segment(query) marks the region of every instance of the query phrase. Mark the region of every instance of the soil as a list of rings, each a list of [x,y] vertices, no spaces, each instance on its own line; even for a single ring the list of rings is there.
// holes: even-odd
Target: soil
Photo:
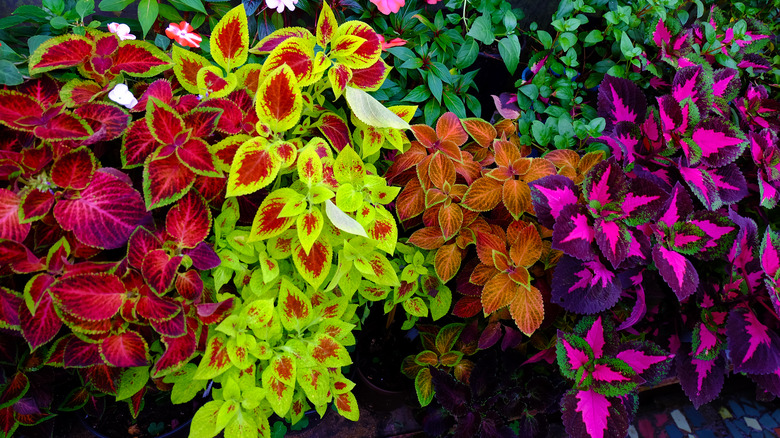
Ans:
[[[416,338],[416,330],[402,330],[403,318],[394,318],[387,329],[388,315],[383,315],[381,306],[375,306],[367,319],[359,336],[356,351],[356,362],[358,367],[369,382],[383,389],[390,391],[402,391],[407,389],[412,385],[412,381],[403,375],[400,371],[402,360],[409,355],[416,354],[421,347],[416,344],[420,343]]]

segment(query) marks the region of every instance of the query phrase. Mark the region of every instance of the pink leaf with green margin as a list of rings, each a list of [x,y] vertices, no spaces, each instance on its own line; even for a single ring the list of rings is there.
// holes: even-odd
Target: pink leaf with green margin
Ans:
[[[126,291],[124,285],[117,276],[104,274],[82,274],[63,278],[51,285],[49,290],[59,307],[78,318],[90,321],[97,321],[111,318],[119,311],[125,299]]]
[[[593,350],[595,360],[601,358],[603,354],[603,349],[605,344],[604,329],[601,316],[598,316],[591,327],[585,335],[585,339]]]
[[[13,328],[19,328],[20,324],[19,309],[19,305],[24,303],[21,295],[10,289],[4,287],[0,287],[0,325]]]
[[[702,162],[711,167],[721,167],[734,161],[742,154],[748,143],[744,135],[737,129],[731,126],[724,120],[715,118],[711,118],[703,121],[697,125],[692,134],[692,139],[698,146],[701,150],[702,158]]]
[[[578,195],[575,184],[570,179],[560,175],[550,175],[529,183],[531,191],[532,203],[538,219],[542,225],[552,230],[556,221],[564,208],[568,205],[578,203]]]
[[[137,333],[133,331],[128,331],[121,334],[117,334],[109,336],[102,341],[99,346],[99,350],[101,355],[108,364],[117,367],[135,367],[147,365],[148,346],[142,337]]]
[[[706,93],[705,89],[709,90],[712,84],[707,84],[706,78],[701,65],[695,65],[678,69],[672,83],[672,96],[677,102],[681,102],[689,97],[698,108],[700,114],[706,114],[707,110],[710,105],[710,98]]]
[[[140,98],[138,98],[138,103],[129,111],[134,112],[144,111],[147,107],[149,98],[153,97],[168,105],[172,104],[173,96],[173,90],[170,82],[165,79],[158,79],[150,84],[144,91]]]
[[[99,346],[95,343],[89,343],[74,336],[72,336],[67,342],[64,349],[63,358],[65,367],[71,368],[81,368],[104,364],[104,362],[99,353]]]
[[[724,204],[732,204],[740,201],[748,195],[748,188],[746,179],[739,168],[734,162],[725,166],[714,169],[711,169],[710,175],[716,187],[719,196]]]
[[[780,236],[769,227],[767,227],[761,243],[760,254],[761,266],[766,275],[774,279],[780,267]]]
[[[561,402],[564,425],[567,433],[574,438],[621,438],[626,436],[628,428],[628,415],[624,406],[616,397],[607,397],[590,390],[581,391],[577,390],[571,390],[565,394]]]
[[[52,298],[49,293],[44,293],[38,304],[35,315],[32,315],[24,302],[20,302],[18,309],[19,318],[21,331],[23,336],[33,351],[53,339],[59,331],[62,326],[62,322],[55,309]]]
[[[661,246],[656,246],[653,250],[653,259],[662,277],[681,301],[696,291],[699,284],[699,277],[691,262],[684,256]]]
[[[707,259],[724,255],[727,250],[729,245],[733,243],[738,230],[737,226],[726,217],[714,212],[697,211],[689,217],[689,223],[701,229],[709,238],[702,250],[697,256]]]
[[[734,366],[734,371],[755,374],[767,374],[780,369],[780,338],[772,329],[760,322],[754,313],[749,309],[741,307],[732,309],[729,313],[727,325],[727,334],[731,360]]]
[[[146,111],[146,121],[149,131],[155,139],[164,145],[168,145],[173,144],[177,140],[177,136],[185,130],[185,125],[184,121],[175,110],[174,110],[167,104],[153,97],[148,100]]]
[[[590,374],[595,381],[608,382],[619,382],[630,381],[631,379],[623,374],[619,371],[612,368],[607,364],[596,363],[593,370]]]
[[[62,188],[71,188],[77,190],[82,190],[87,187],[91,180],[96,169],[96,158],[89,149],[85,147],[81,147],[67,152],[54,162],[51,169],[51,178],[53,183]]]
[[[680,173],[688,186],[702,203],[710,210],[716,210],[722,206],[722,202],[719,196],[717,188],[714,181],[705,167],[696,167],[694,168],[682,166],[679,169]]]
[[[710,359],[710,357],[700,357],[703,356],[708,356],[712,351],[717,352],[719,351],[713,348],[718,345],[718,339],[716,333],[713,333],[705,324],[700,322],[697,325],[694,330],[693,337],[693,346],[695,349],[694,355],[699,357],[701,359]]]
[[[693,210],[693,205],[690,196],[684,188],[678,182],[675,185],[671,195],[662,209],[664,213],[659,219],[658,221],[666,225],[667,227],[672,228],[676,222],[684,220]]]
[[[140,194],[129,185],[118,178],[102,170],[95,173],[89,186],[84,190],[80,192],[78,197],[73,199],[62,198],[54,208],[54,216],[62,228],[73,232],[76,237],[85,244],[99,248],[112,249],[122,247],[126,242],[133,230],[139,225],[146,222],[149,217]]]
[[[640,177],[630,178],[629,190],[620,204],[623,214],[622,218],[627,225],[634,226],[641,225],[655,219],[660,212],[663,205],[668,198],[668,194],[655,183],[646,178]]]
[[[143,183],[144,193],[144,200],[149,210],[170,204],[182,198],[192,186],[195,181],[195,174],[188,167],[184,166],[175,155],[170,155],[166,157],[152,160],[148,159],[144,168],[144,179]]]
[[[628,188],[627,185],[625,175],[619,165],[613,160],[607,160],[596,164],[588,173],[583,182],[583,193],[586,200],[591,203],[589,208],[594,212],[602,216],[608,216],[610,211],[618,207],[618,203],[622,201]],[[603,213],[602,210],[608,210]]]
[[[156,378],[177,370],[186,364],[195,353],[197,346],[196,333],[199,323],[193,318],[189,318],[187,322],[187,327],[186,334],[182,336],[174,338],[163,336],[162,340],[166,347],[165,351],[152,368],[151,376]]]
[[[178,314],[182,307],[177,303],[168,298],[162,298],[152,293],[148,292],[148,288],[145,288],[145,292],[141,294],[136,305],[136,312],[142,317],[151,321],[162,321],[170,319],[177,314]]]
[[[43,191],[36,189],[33,189],[23,192],[21,201],[20,210],[21,221],[28,223],[41,219],[48,214],[55,202],[55,197],[54,193],[47,191]]]
[[[125,132],[122,143],[121,154],[123,168],[132,168],[143,164],[146,160],[160,145],[152,135],[145,120],[141,119],[133,122]]]
[[[571,371],[576,371],[583,366],[589,362],[590,360],[586,352],[575,348],[566,340],[562,340],[563,345],[567,355],[570,368]]]
[[[315,125],[320,131],[329,141],[335,150],[340,151],[346,146],[351,145],[350,132],[348,127],[341,117],[333,113],[325,113],[318,121]]]
[[[736,97],[735,95],[739,90],[741,84],[738,71],[731,68],[723,68],[715,71],[713,75],[713,93],[714,97],[723,99],[728,101]]]
[[[649,355],[642,351],[638,350],[622,350],[616,356],[617,358],[627,363],[637,374],[641,374],[653,365],[669,359],[669,356],[659,356]]]
[[[21,224],[19,218],[19,211],[21,202],[21,198],[15,193],[3,187],[0,191],[0,239],[7,239],[19,242],[24,241],[31,227],[30,223]]]
[[[209,232],[211,225],[211,215],[209,210],[201,196],[194,192],[190,191],[169,210],[166,217],[166,231],[179,248],[193,248],[208,237]]]
[[[158,295],[164,294],[172,285],[177,272],[183,258],[181,255],[170,257],[164,249],[159,249],[150,252],[143,260],[142,271],[144,278],[149,285]]]
[[[150,324],[155,331],[161,335],[168,337],[175,338],[182,336],[186,333],[186,324],[187,318],[183,312],[178,312],[173,317],[160,320],[151,320]]]

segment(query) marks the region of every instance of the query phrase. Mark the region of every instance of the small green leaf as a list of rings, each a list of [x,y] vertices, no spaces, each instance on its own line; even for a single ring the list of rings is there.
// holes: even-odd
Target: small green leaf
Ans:
[[[76,12],[83,21],[86,16],[92,14],[94,11],[94,0],[78,0],[75,7]]]
[[[40,45],[52,38],[52,36],[48,35],[36,35],[28,38],[28,43],[29,53],[32,54],[35,52]]]
[[[514,74],[515,71],[518,65],[521,48],[517,35],[511,35],[500,40],[498,44],[500,54],[510,74]]]
[[[128,5],[132,4],[134,0],[101,0],[98,6],[99,9],[103,11],[110,12],[121,11],[125,9]]]
[[[470,36],[486,45],[492,44],[495,39],[494,33],[493,33],[491,20],[489,15],[481,15],[473,22],[472,26],[467,35]]]
[[[442,81],[438,77],[433,74],[429,73],[428,76],[427,83],[433,97],[439,102],[441,102],[441,99],[443,90],[443,86]]]
[[[623,55],[627,58],[631,58],[633,57],[631,52],[633,51],[634,47],[628,34],[624,31],[622,31],[620,43],[620,48]]]
[[[467,41],[462,45],[458,51],[456,58],[456,67],[459,69],[464,69],[470,66],[474,63],[477,58],[479,51],[479,47],[477,43],[474,39],[467,39]]]
[[[163,35],[159,34],[158,33],[155,37],[155,45],[161,49],[166,50],[170,44],[170,39]]]
[[[7,60],[2,59],[4,60],[0,60],[0,84],[12,86],[21,84],[25,80],[14,64]]]
[[[158,17],[159,9],[159,5],[157,0],[140,0],[138,7],[138,18],[141,25],[144,38]]]
[[[570,32],[565,32],[559,36],[559,40],[562,50],[566,51],[577,43],[577,37],[574,33]]]
[[[542,44],[545,49],[550,49],[552,45],[553,39],[551,35],[547,32],[543,30],[540,30],[536,32],[539,40]]]
[[[193,9],[202,13],[207,14],[207,12],[201,0],[178,0],[182,3],[188,6]]]
[[[592,29],[587,35],[584,40],[586,47],[593,45],[604,40],[603,35],[600,30],[596,29]]]
[[[69,24],[68,20],[63,17],[59,16],[54,16],[50,21],[50,25],[55,29],[63,29],[69,26]]]
[[[403,100],[409,102],[417,103],[425,101],[431,96],[430,92],[425,85],[420,85],[416,87],[405,96]]]
[[[465,107],[463,102],[459,96],[448,90],[449,91],[444,91],[443,96],[444,103],[447,109],[452,112],[458,117],[462,119],[466,117]]]

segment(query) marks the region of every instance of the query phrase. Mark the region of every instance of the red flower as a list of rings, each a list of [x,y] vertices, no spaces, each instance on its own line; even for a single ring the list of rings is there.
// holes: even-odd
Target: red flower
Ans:
[[[180,24],[171,23],[165,31],[166,35],[170,38],[176,41],[183,46],[198,48],[202,39],[198,34],[193,32],[194,28],[190,24],[183,20]]]
[[[399,38],[395,38],[392,40],[388,42],[386,42],[384,37],[382,35],[378,35],[380,42],[382,46],[382,50],[385,50],[392,47],[403,46],[407,43],[407,41],[403,39]]]

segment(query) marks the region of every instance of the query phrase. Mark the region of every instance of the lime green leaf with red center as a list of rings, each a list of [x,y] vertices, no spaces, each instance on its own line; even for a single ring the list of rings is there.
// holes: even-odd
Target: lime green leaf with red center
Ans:
[[[66,152],[53,165],[51,169],[51,174],[52,182],[58,186],[64,188],[71,188],[77,190],[81,190],[87,187],[93,176],[96,166],[97,161],[91,151],[86,146]]]
[[[308,254],[304,249],[300,241],[293,246],[292,255],[294,264],[302,278],[310,284],[316,289],[323,283],[329,272],[331,267],[333,252],[332,247],[320,237],[312,246]]]
[[[138,367],[147,365],[148,346],[145,340],[137,333],[133,331],[128,331],[123,333],[112,335],[107,337],[100,343],[99,350],[100,354],[104,361],[112,366],[121,368]]]
[[[442,283],[446,283],[456,275],[460,267],[462,258],[462,252],[458,246],[454,243],[440,246],[436,252],[434,264],[436,272]]]
[[[78,318],[90,321],[108,319],[112,317],[118,312],[124,301],[126,292],[124,285],[119,278],[114,275],[100,274],[82,274],[68,277],[58,280],[48,288],[58,307]]]
[[[242,309],[242,313],[246,318],[247,327],[258,330],[274,323],[274,307],[273,300],[269,299],[257,299],[247,303]]]
[[[256,44],[250,51],[250,53],[257,54],[262,54],[269,53],[280,44],[290,38],[301,38],[308,44],[313,46],[316,42],[316,38],[311,33],[308,29],[301,27],[284,27],[275,31]]]
[[[300,243],[307,255],[309,254],[312,247],[319,236],[324,226],[324,218],[319,208],[315,207],[310,210],[298,216],[296,222],[296,226]]]
[[[322,160],[316,152],[315,149],[310,147],[301,152],[298,156],[297,161],[297,167],[299,179],[310,187],[315,184],[319,183],[323,178],[323,167]]]
[[[364,257],[360,257],[354,260],[354,265],[363,275],[367,280],[375,282],[376,284],[395,287],[400,285],[398,278],[396,274],[395,270],[386,257],[375,251]]]
[[[123,73],[136,77],[150,77],[155,76],[171,68],[170,58],[159,49],[150,43],[145,41],[122,41],[112,57],[113,64],[108,72],[112,75],[119,75]]]
[[[341,150],[336,158],[333,168],[335,178],[340,184],[362,182],[366,173],[365,166],[359,155],[354,150],[350,145]]]
[[[280,234],[287,230],[295,221],[295,217],[280,217],[279,215],[290,199],[292,199],[296,192],[288,188],[282,188],[268,195],[261,204],[254,218],[248,242],[260,241]]]
[[[334,34],[331,43],[331,56],[335,57],[341,63],[351,68],[358,69],[366,68],[372,65],[380,58],[381,52],[381,44],[377,34],[368,24],[357,21],[350,21],[339,26],[337,30]],[[342,48],[340,43],[350,37],[357,37],[364,40],[355,48],[350,45],[347,47]]]
[[[349,82],[349,86],[366,91],[375,91],[379,89],[385,81],[391,69],[392,68],[381,59],[379,59],[369,67],[360,69],[352,69],[352,76]]]
[[[320,14],[320,15],[317,21],[316,32],[317,43],[320,47],[325,48],[338,28],[338,23],[332,9],[324,2]]]
[[[278,142],[272,144],[269,148],[274,158],[280,161],[282,169],[288,168],[294,164],[298,155],[298,148],[294,143],[286,141]]]
[[[406,312],[410,315],[418,317],[426,317],[428,314],[428,308],[424,301],[421,297],[416,297],[403,301],[402,306]]]
[[[156,140],[164,145],[173,145],[178,141],[183,144],[180,134],[185,130],[185,125],[184,121],[175,110],[165,103],[152,96],[147,103],[145,120],[149,131]]]
[[[281,163],[272,155],[266,140],[260,137],[255,137],[243,143],[236,152],[232,162],[227,185],[226,196],[237,196],[250,194],[270,184],[276,177],[281,167]]]
[[[541,292],[536,288],[532,286],[529,288],[519,285],[516,289],[516,294],[509,307],[510,312],[518,327],[523,333],[529,336],[540,327],[544,318],[544,304]]]
[[[150,155],[144,167],[143,181],[144,197],[146,205],[149,210],[170,204],[182,198],[189,190],[193,185],[195,181],[195,173],[191,171],[188,167],[183,165],[176,155],[174,154],[158,159],[153,159]]]
[[[48,71],[56,69],[78,66],[82,64],[91,57],[95,48],[93,42],[88,38],[71,34],[52,38],[41,44],[29,58],[29,71],[30,75],[36,75]]]
[[[252,138],[250,136],[242,134],[230,136],[215,144],[208,146],[214,156],[219,170],[229,174],[236,153],[241,145]]]
[[[352,70],[348,67],[342,64],[336,64],[328,70],[328,78],[335,97],[337,99],[342,95],[352,78]]]
[[[266,391],[266,397],[274,412],[281,417],[284,417],[291,408],[295,384],[289,384],[279,378],[273,366],[270,366],[263,370],[262,377],[262,383],[263,387]],[[290,371],[295,371],[295,362],[291,362],[290,367]]]
[[[324,367],[314,367],[308,368],[302,367],[298,367],[297,377],[297,381],[312,404],[317,405],[325,404],[327,401],[327,395],[329,390],[330,382],[329,376]]]
[[[258,89],[255,106],[259,121],[267,125],[273,132],[283,132],[293,128],[299,121],[303,105],[303,101],[298,84],[293,71],[289,66],[283,65],[270,73]]]
[[[375,206],[376,213],[375,220],[366,227],[367,234],[377,243],[376,247],[390,254],[394,252],[398,237],[398,230],[396,222],[391,213],[381,206]]]
[[[256,93],[261,81],[261,73],[263,65],[257,64],[246,64],[237,70],[235,73],[237,80],[237,87],[246,89],[253,95]]]
[[[330,368],[339,368],[353,363],[346,348],[329,335],[321,333],[316,335],[308,347],[310,355],[318,365]]]
[[[224,77],[221,70],[215,66],[207,66],[200,69],[197,74],[196,79],[198,94],[212,98],[219,98],[224,97],[234,90],[238,82],[237,76],[233,73],[229,73]]]
[[[232,366],[227,353],[225,336],[219,332],[213,331],[207,343],[204,355],[195,373],[194,378],[200,380],[207,380],[212,379],[220,375]]]
[[[248,28],[246,11],[243,4],[240,4],[222,17],[213,30],[210,41],[211,45],[211,54],[215,62],[221,66],[227,71],[231,71],[237,67],[243,65],[247,60],[249,44],[248,37]]]
[[[359,421],[359,411],[357,402],[355,397],[351,391],[334,395],[334,401],[339,414],[344,417],[352,421]]]
[[[193,248],[208,237],[211,224],[211,213],[202,197],[198,194],[194,192],[188,192],[167,214],[165,228],[167,233],[180,248]]]
[[[203,68],[212,66],[211,62],[204,57],[192,51],[189,51],[174,44],[172,52],[172,57],[174,64],[174,73],[180,84],[190,93],[199,94],[198,85],[198,72]]]
[[[282,325],[289,331],[297,330],[300,331],[304,330],[306,326],[312,317],[312,308],[310,300],[306,295],[286,278],[282,278],[278,300],[278,308],[280,313]]]
[[[288,65],[294,74],[298,84],[298,87],[303,88],[316,82],[322,77],[322,72],[316,73],[314,63],[315,55],[313,46],[308,45],[301,39],[293,38],[285,41],[280,44],[271,52],[266,60],[263,64],[260,76],[261,79],[266,77],[272,72],[283,65]]]

